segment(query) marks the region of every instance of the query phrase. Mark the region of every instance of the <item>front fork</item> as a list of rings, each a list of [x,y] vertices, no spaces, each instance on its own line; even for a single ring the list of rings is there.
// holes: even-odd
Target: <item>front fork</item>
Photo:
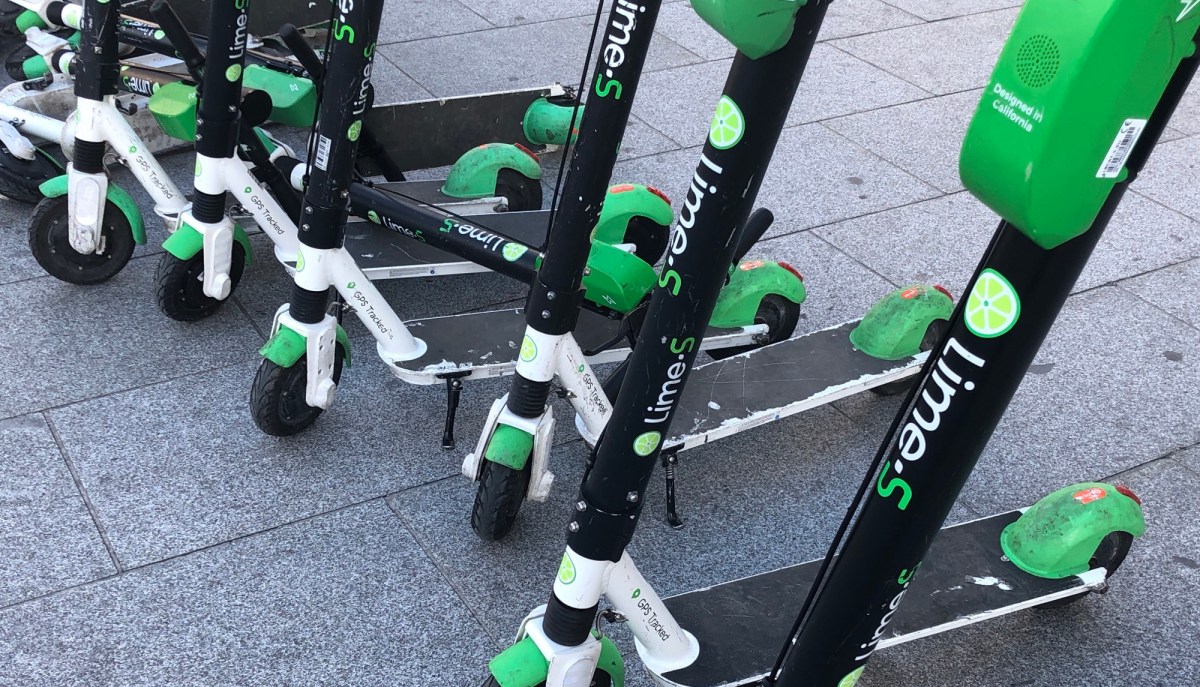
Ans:
[[[658,675],[691,665],[699,655],[700,647],[695,637],[680,626],[625,552],[617,563],[587,559],[567,547],[554,586],[555,598],[573,608],[586,609],[597,607],[602,594],[617,612],[629,622],[640,659],[651,672]],[[555,643],[547,637],[543,625],[545,606],[536,610],[523,621],[518,641],[527,637],[532,640],[548,663],[545,687],[586,687],[590,684],[600,652],[600,640],[591,634],[580,646],[566,646]]]
[[[103,157],[107,142],[107,128],[106,106],[115,109],[113,96],[107,96],[103,102],[79,98],[76,115],[75,142],[76,159],[68,165],[68,206],[69,242],[73,249],[82,254],[102,254],[105,248],[102,232],[109,180],[103,165]]]
[[[527,327],[516,366],[517,375],[536,384],[514,385],[516,394],[524,393],[531,398],[511,398],[508,393],[493,404],[475,451],[467,455],[462,466],[462,474],[473,481],[479,480],[489,447],[499,426],[511,427],[533,437],[531,476],[527,496],[531,500],[541,502],[548,498],[555,476],[549,469],[549,456],[553,441],[554,416],[546,398],[532,398],[538,386],[551,383],[556,376],[563,385],[565,392],[589,434],[599,434],[612,411],[612,406],[574,337],[570,334],[552,335]],[[540,413],[527,417],[513,409],[540,407]]]
[[[376,338],[378,355],[387,363],[394,364],[418,358],[428,350],[424,341],[414,337],[344,248],[320,249],[299,245],[294,282],[307,291],[320,293],[334,287],[346,303],[350,304],[361,322]],[[302,323],[290,314],[290,305],[284,304],[276,314],[272,332],[272,339],[285,327],[305,338],[307,359],[306,403],[313,408],[328,409],[332,406],[336,385],[333,379],[338,324],[337,318],[327,314],[317,323]]]

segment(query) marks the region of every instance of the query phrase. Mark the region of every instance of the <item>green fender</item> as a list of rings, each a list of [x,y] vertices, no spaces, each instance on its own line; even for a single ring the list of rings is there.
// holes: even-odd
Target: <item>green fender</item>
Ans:
[[[522,121],[523,133],[529,142],[539,145],[565,145],[569,133],[572,143],[578,138],[578,127],[582,119],[584,108],[581,104],[579,108],[573,124],[570,117],[575,109],[573,105],[565,105],[552,102],[546,98],[539,98],[529,106]]]
[[[114,204],[125,216],[130,226],[132,234],[136,243],[140,245],[147,243],[143,217],[136,203],[129,193],[115,184],[110,182],[107,187],[106,199]],[[40,192],[47,198],[55,198],[65,196],[68,192],[69,182],[66,174],[45,181],[39,187]]]
[[[271,97],[272,103],[271,121],[285,125],[302,128],[312,127],[316,115],[317,99],[316,88],[309,79],[284,73],[259,65],[248,65],[244,70],[243,84],[245,88],[264,91]]]
[[[624,313],[629,312],[641,302],[659,279],[653,267],[634,254],[603,242],[594,242],[591,247],[583,283],[586,299],[598,305]]]
[[[741,52],[752,59],[757,59],[776,51],[785,45],[793,33],[796,14],[799,8],[807,4],[807,0],[692,0],[691,4],[701,18],[736,47]]]
[[[753,325],[762,299],[768,294],[778,294],[798,305],[803,303],[807,296],[806,288],[801,278],[778,262],[757,260],[743,262],[731,272],[729,282],[723,287],[709,324],[714,327],[727,328]]]
[[[595,230],[591,233],[593,241],[599,241],[610,244],[619,244],[625,242],[626,230],[630,222],[637,217],[644,217],[660,225],[668,227],[673,223],[674,215],[669,200],[660,192],[644,185],[622,184],[609,187]]]
[[[278,329],[259,351],[260,355],[283,368],[291,368],[307,353],[306,339],[300,334],[282,324]],[[336,340],[342,347],[345,365],[351,367],[351,350],[348,335],[339,323],[336,334]]]
[[[30,28],[34,27],[46,30],[47,26],[40,16],[35,12],[30,10],[26,10],[18,15],[15,21],[15,25],[18,32],[22,35]]]
[[[517,470],[523,469],[532,454],[534,443],[534,437],[527,432],[511,426],[502,424],[497,427],[487,445],[484,456],[486,460]]]
[[[1032,506],[1016,521],[1007,526],[1001,534],[1001,546],[1004,553],[1017,567],[1035,576],[1052,579],[1060,579],[1088,571],[1091,558],[1104,537],[1116,532],[1126,532],[1136,537],[1144,535],[1146,526],[1141,506],[1131,492],[1124,488],[1102,483],[1081,483],[1055,491]]]
[[[536,156],[512,144],[492,143],[479,146],[464,153],[455,163],[441,191],[448,196],[461,199],[482,198],[491,196],[495,193],[499,171],[503,169],[511,169],[530,179],[540,179],[542,172],[540,164]]]
[[[501,687],[535,687],[547,681],[549,663],[531,638],[525,637],[489,661],[489,671]],[[597,668],[610,675],[612,687],[624,687],[625,667],[619,649],[607,636],[600,636],[601,650]]]
[[[196,133],[196,115],[197,99],[195,87],[181,82],[163,84],[150,98],[148,106],[160,128],[169,136],[182,141],[194,141]]]
[[[875,304],[848,337],[855,348],[873,357],[883,360],[899,360],[918,354],[921,350],[921,343],[930,324],[936,320],[950,320],[954,306],[951,297],[941,287],[926,285],[916,285],[893,291]]]
[[[197,255],[203,250],[203,234],[186,223],[181,223],[178,229],[170,235],[163,245],[164,250],[180,260],[188,260]],[[251,245],[247,234],[240,225],[235,224],[234,233],[235,240],[243,246],[246,265],[251,263]]]

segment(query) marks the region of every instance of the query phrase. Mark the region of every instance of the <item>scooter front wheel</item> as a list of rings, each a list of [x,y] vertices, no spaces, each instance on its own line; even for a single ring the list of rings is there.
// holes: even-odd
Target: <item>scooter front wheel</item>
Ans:
[[[44,197],[39,188],[42,183],[61,174],[63,169],[54,158],[40,148],[35,150],[33,160],[28,160],[15,156],[5,147],[0,144],[0,194],[15,201],[32,204],[40,202]]]
[[[156,295],[160,309],[171,319],[182,322],[196,322],[213,315],[226,301],[207,296],[203,291],[204,257],[202,252],[184,261],[169,253],[163,254],[156,271]],[[229,273],[232,291],[236,289],[244,270],[246,257],[244,247],[239,243],[234,241]]]
[[[505,537],[511,530],[521,507],[525,500],[532,472],[531,468],[532,456],[523,468],[518,470],[488,460],[484,462],[471,515],[471,527],[480,538],[486,541],[497,541]]]
[[[253,382],[250,398],[250,405],[252,418],[261,431],[270,436],[282,437],[293,436],[302,432],[311,426],[324,410],[307,405],[306,399],[307,371],[306,356],[302,356],[296,363],[289,367],[283,367],[267,359],[262,360]],[[339,344],[335,352],[335,360],[332,378],[335,384],[339,383],[342,370],[344,353],[343,347]]]
[[[122,270],[132,257],[136,245],[128,219],[113,202],[106,202],[101,233],[102,250],[98,253],[84,254],[78,252],[70,244],[69,209],[68,197],[44,198],[35,208],[29,229],[29,243],[33,256],[48,274],[66,282],[81,285],[93,285],[109,280]]]

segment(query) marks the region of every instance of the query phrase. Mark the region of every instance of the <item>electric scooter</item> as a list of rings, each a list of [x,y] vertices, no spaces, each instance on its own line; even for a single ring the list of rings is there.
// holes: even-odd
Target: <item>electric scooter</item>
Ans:
[[[654,448],[665,448],[669,521],[682,526],[675,504],[675,470],[679,452],[870,389],[887,388],[915,375],[953,306],[951,295],[939,286],[915,285],[885,296],[861,320],[786,341],[787,336],[774,336],[766,346],[721,351],[703,374],[711,381],[687,396],[673,381],[656,390],[656,396],[647,400],[647,409],[659,414],[667,407],[682,403],[690,417],[678,435],[659,433]],[[510,392],[494,403],[474,451],[463,461],[462,474],[478,484],[471,514],[471,527],[484,540],[498,540],[509,532],[525,500],[545,501],[556,476],[548,468],[555,420],[548,400],[552,381],[559,380],[569,397],[587,400],[576,405],[575,427],[589,444],[597,442],[613,414],[605,399],[613,397],[632,361],[627,361],[602,384],[575,373],[577,355],[565,333],[573,322],[573,302],[547,296],[575,292],[587,279],[575,257],[588,246],[566,232],[562,243],[552,244],[526,310],[524,343]],[[785,287],[802,281],[790,266],[742,259],[771,225],[772,215],[764,208],[752,214],[747,210],[735,217],[738,228],[718,263],[731,266],[708,322],[710,328],[739,321],[766,324],[771,332],[793,332],[805,292],[789,293]],[[755,190],[769,159],[762,150],[737,146],[749,125],[746,111],[734,99],[723,98],[711,129],[715,147],[724,152],[721,164],[707,162],[697,170],[657,284],[676,295],[687,288],[673,264],[693,241],[700,208],[710,207],[721,176],[732,168],[741,170],[761,161],[756,175],[747,175],[742,186],[732,182],[727,188]],[[620,137],[653,28],[655,3],[641,3],[633,27],[626,27],[636,7],[618,2],[600,54],[620,55],[615,64],[602,64],[595,75],[597,94],[611,78],[621,86],[622,99],[597,98],[590,107],[606,118],[603,125]],[[576,211],[586,220],[592,189],[567,187],[563,223]],[[675,340],[674,356],[702,345],[709,333]],[[746,290],[766,279],[779,286],[776,293]],[[588,168],[580,147],[572,170]],[[781,379],[804,379],[797,385],[770,383]],[[583,134],[591,133],[588,112],[584,117]],[[554,260],[556,247],[569,257]]]
[[[344,247],[344,231],[338,224],[310,222],[306,217],[292,301],[278,311],[251,394],[251,410],[260,429],[269,434],[288,435],[304,430],[332,403],[343,360],[347,360],[348,344],[334,317],[326,313],[329,288],[336,289],[376,338],[378,351],[396,377],[415,384],[446,383],[450,395],[442,446],[452,447],[454,413],[464,380],[512,374],[515,357],[531,358],[531,344],[519,344],[526,317],[518,309],[419,320],[406,326],[366,285],[359,268]],[[629,351],[623,345],[639,316],[636,311],[656,278],[651,264],[665,248],[665,226],[672,220],[668,203],[659,197],[660,209],[647,217],[653,228],[643,233],[631,224],[640,214],[637,199],[656,192],[632,185],[607,188],[621,131],[607,130],[585,146],[583,142],[590,121],[605,121],[606,111],[593,102],[585,112],[570,179],[586,174],[590,209],[583,217],[570,207],[579,203],[569,181],[565,204],[554,221],[546,255],[487,224],[512,214],[465,221],[436,208],[391,202],[381,191],[340,177],[324,183],[343,191],[357,213],[373,216],[385,226],[424,243],[467,255],[494,270],[532,284],[555,262],[557,235],[567,231],[582,248],[577,269],[584,287],[565,297],[574,315],[557,351],[545,350],[546,360],[556,360],[586,394],[567,395],[581,408],[586,404],[608,404],[584,353],[620,361]],[[332,152],[315,159],[322,171],[344,168],[346,162],[333,153],[352,155],[354,139],[335,132],[356,130],[360,115],[343,104],[356,101],[354,89],[366,87],[340,78],[327,80],[316,140]],[[803,298],[803,284],[783,267],[773,263],[756,278],[746,280],[732,297],[746,300],[774,295],[796,307]],[[716,324],[706,344],[713,347],[746,346],[791,333],[754,323],[752,307],[740,321]],[[370,72],[370,56],[337,40],[330,48],[330,73],[361,74]],[[586,334],[573,326],[582,306],[588,308],[595,324]],[[536,313],[549,309],[558,295],[530,300]],[[782,286],[765,278],[774,269],[791,277]],[[368,25],[346,25],[354,36],[368,35]],[[594,343],[585,350],[570,332]],[[332,221],[341,216],[328,211]]]
[[[694,287],[676,320],[670,291],[658,290],[610,422],[584,479],[550,602],[524,620],[517,643],[490,662],[491,682],[506,687],[624,684],[625,666],[611,641],[591,631],[602,593],[615,610],[608,617],[628,619],[641,660],[659,685],[820,685],[854,687],[877,649],[1025,609],[1067,603],[1105,587],[1146,525],[1138,498],[1125,487],[1090,482],[1059,489],[1031,507],[939,530],[1127,189],[1147,161],[1200,64],[1195,50],[1200,14],[1168,1],[1071,3],[1031,0],[1024,5],[966,136],[959,168],[966,188],[1003,218],[957,309],[893,422],[825,559],[662,600],[644,580],[625,551],[639,516],[640,498],[655,467],[657,416],[643,410],[662,382],[677,379],[684,385],[692,354],[678,361],[666,343],[698,332],[716,293],[706,250],[729,240],[736,225],[729,223],[708,242],[703,232],[675,264]],[[749,115],[758,113],[746,76],[787,72],[829,3],[817,0],[770,17],[721,0],[694,0],[699,13],[740,49],[725,91]],[[754,58],[749,52],[765,36],[778,35],[783,43]],[[726,158],[709,142],[703,158],[719,167]],[[749,128],[740,145],[759,145],[766,135]],[[780,611],[806,593],[798,617]],[[677,361],[684,366],[681,376],[667,372]],[[919,595],[923,604],[901,603]]]

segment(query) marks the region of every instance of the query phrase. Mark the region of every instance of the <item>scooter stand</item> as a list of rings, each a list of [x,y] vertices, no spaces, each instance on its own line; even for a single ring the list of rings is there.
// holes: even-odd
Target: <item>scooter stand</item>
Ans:
[[[668,524],[675,529],[681,529],[685,523],[678,514],[677,509],[676,486],[675,471],[679,461],[678,450],[665,450],[661,455],[661,460],[665,476],[666,514]]]
[[[463,378],[467,377],[470,373],[449,373],[438,376],[445,379],[447,392],[447,410],[442,441],[442,450],[453,450],[455,446],[454,430],[457,411],[463,387]]]

